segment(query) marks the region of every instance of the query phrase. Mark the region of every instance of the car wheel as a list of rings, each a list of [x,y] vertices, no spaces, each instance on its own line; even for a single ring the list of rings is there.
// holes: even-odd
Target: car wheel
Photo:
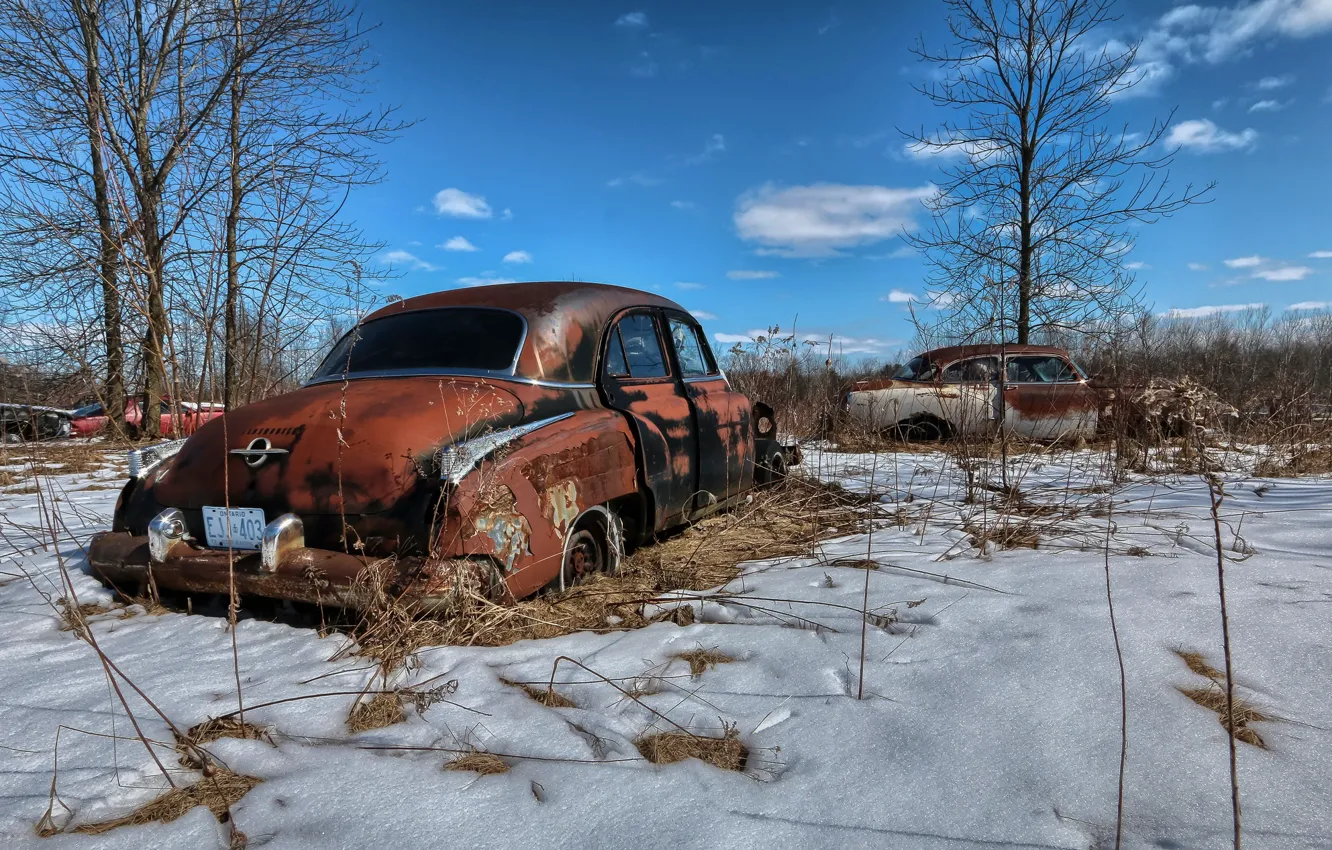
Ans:
[[[757,484],[762,485],[772,484],[784,480],[788,473],[788,466],[785,452],[779,447],[770,452],[768,456],[759,462],[757,472]]]
[[[901,439],[908,442],[938,442],[944,440],[947,436],[947,426],[938,419],[924,416],[898,423],[892,430]]]
[[[619,518],[610,512],[598,508],[587,511],[579,520],[566,545],[559,580],[561,589],[566,589],[589,580],[598,574],[613,574],[617,569],[622,545],[622,529]]]

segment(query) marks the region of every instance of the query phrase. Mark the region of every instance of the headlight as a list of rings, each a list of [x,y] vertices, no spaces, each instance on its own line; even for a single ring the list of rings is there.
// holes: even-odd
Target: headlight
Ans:
[[[141,448],[130,450],[128,454],[129,464],[129,473],[132,478],[144,478],[157,465],[178,453],[187,440],[181,439],[161,443]]]
[[[441,480],[456,485],[483,460],[501,447],[534,431],[570,417],[574,414],[568,413],[533,422],[523,424],[450,445],[440,451],[438,457]]]

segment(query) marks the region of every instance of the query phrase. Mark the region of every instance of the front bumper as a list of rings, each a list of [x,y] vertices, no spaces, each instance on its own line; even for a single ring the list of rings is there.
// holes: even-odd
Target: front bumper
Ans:
[[[452,559],[431,563],[420,557],[376,559],[306,546],[287,549],[271,571],[265,569],[260,552],[205,549],[183,541],[171,547],[160,560],[154,559],[148,535],[135,535],[125,532],[105,532],[94,535],[89,546],[89,563],[94,575],[121,591],[131,592],[151,581],[155,586],[190,594],[228,594],[233,586],[237,594],[362,610],[384,599],[402,599],[423,613],[443,613],[456,606],[465,578],[469,583],[488,581],[485,565],[479,561]]]

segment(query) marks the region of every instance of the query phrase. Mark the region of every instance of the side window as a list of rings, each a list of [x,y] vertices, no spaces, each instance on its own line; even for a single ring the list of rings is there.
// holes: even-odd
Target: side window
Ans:
[[[625,377],[629,376],[629,370],[626,362],[618,324],[610,331],[607,348],[606,367],[607,374],[619,377]]]
[[[1079,378],[1066,361],[1057,356],[1043,355],[1041,356],[1022,356],[1010,358],[1007,367],[1007,381],[1014,383],[1060,383],[1077,382]]]
[[[698,328],[683,319],[670,318],[671,337],[683,377],[698,377],[714,373],[715,369],[700,337]]]
[[[664,377],[669,374],[661,345],[652,316],[646,313],[636,313],[623,317],[616,326],[628,375],[633,378],[649,378]],[[608,371],[614,365],[608,357]]]
[[[998,369],[996,357],[980,357],[954,363],[945,369],[942,375],[942,381],[946,383],[979,383],[990,382],[996,378]]]

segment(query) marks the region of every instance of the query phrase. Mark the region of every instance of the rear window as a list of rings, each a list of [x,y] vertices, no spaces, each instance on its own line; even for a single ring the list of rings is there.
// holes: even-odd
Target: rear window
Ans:
[[[464,371],[489,371],[508,372],[515,362],[524,332],[524,323],[520,316],[505,310],[486,308],[456,307],[405,312],[369,321],[352,330],[338,342],[313,376],[312,380],[350,374],[400,371],[435,372]]]

